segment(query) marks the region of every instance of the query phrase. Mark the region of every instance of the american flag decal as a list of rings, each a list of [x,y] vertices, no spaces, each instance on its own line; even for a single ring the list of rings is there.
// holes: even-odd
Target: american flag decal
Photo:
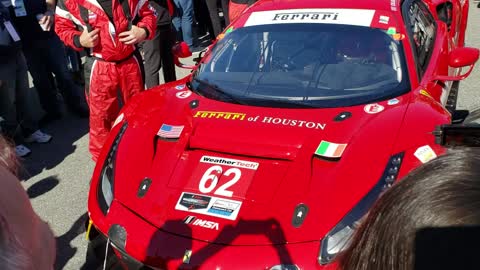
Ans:
[[[176,126],[164,124],[163,123],[157,134],[159,137],[166,138],[174,139],[179,138],[183,130],[184,126]]]

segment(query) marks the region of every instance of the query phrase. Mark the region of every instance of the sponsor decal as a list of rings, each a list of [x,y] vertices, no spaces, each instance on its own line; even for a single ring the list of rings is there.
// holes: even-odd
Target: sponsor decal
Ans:
[[[237,203],[229,201],[221,200],[216,200],[212,206],[207,210],[208,212],[217,214],[225,216],[230,216],[233,212],[241,206]]]
[[[171,139],[178,139],[180,136],[183,130],[184,126],[177,126],[165,124],[163,124],[157,133],[157,134],[159,137]]]
[[[374,10],[348,9],[293,9],[291,10],[279,10],[267,11],[253,12],[248,19],[244,26],[266,25],[271,24],[306,23],[346,24],[347,25],[370,26],[375,12]]]
[[[225,34],[227,34],[231,33],[234,29],[233,25],[232,27],[231,25],[225,32]]]
[[[213,119],[236,120],[246,120],[250,122],[262,122],[262,123],[278,125],[299,127],[313,129],[317,129],[324,130],[326,127],[326,123],[321,123],[310,121],[291,119],[282,118],[265,116],[253,116],[249,117],[244,113],[227,112],[205,111],[198,111],[192,116],[195,118],[209,118]]]
[[[258,168],[259,164],[260,163],[239,160],[233,159],[223,158],[208,156],[202,156],[200,162],[214,164],[223,165],[227,165],[229,166],[243,168],[256,170]]]
[[[430,98],[433,98],[426,90],[422,89],[421,91],[420,89],[420,94]]]
[[[326,123],[310,122],[312,121],[297,120],[281,118],[265,117],[262,118],[264,119],[260,122],[266,123],[280,125],[288,126],[292,126],[305,127],[311,129],[319,129],[324,130],[326,126]]]
[[[199,214],[231,220],[236,220],[240,210],[242,202],[218,197],[200,195],[195,193],[183,192],[178,201],[175,207],[176,210],[188,212],[194,214]],[[219,225],[214,222],[203,220],[196,222],[196,219],[189,216],[182,222],[211,229],[218,229]]]
[[[205,111],[197,111],[194,116],[196,118],[214,118],[218,119],[235,120],[244,120],[246,116],[247,115],[243,113],[227,112]]]
[[[396,28],[394,27],[389,27],[387,31],[387,34],[392,35],[397,34]]]
[[[422,163],[425,163],[437,157],[436,153],[433,150],[429,145],[425,145],[425,146],[420,147],[415,151],[414,156],[418,158]]]
[[[184,84],[180,85],[175,86],[175,89],[178,90],[182,90],[186,87],[185,86]]]
[[[380,112],[384,110],[384,107],[382,105],[375,103],[376,104],[371,104],[365,105],[364,110],[366,113],[371,114],[375,114]]]
[[[186,91],[181,91],[176,93],[176,97],[182,99],[189,98],[187,97],[191,96],[192,92],[188,90],[184,90]]]
[[[184,223],[190,225],[197,226],[209,229],[212,229],[219,230],[219,224],[216,222],[214,222],[206,220],[199,219],[194,216],[188,216],[184,219]]]
[[[393,11],[397,11],[397,9],[396,0],[390,0],[390,4],[392,12]]]
[[[211,200],[211,197],[207,196],[194,194],[190,193],[182,193],[182,195],[179,201],[179,204],[185,207],[189,210],[201,209],[205,209],[209,207],[208,206]]]
[[[124,117],[124,113],[122,113],[119,115],[118,116],[114,122],[112,126],[112,128],[114,127],[118,124],[123,121]]]
[[[315,152],[316,155],[332,158],[337,158],[341,157],[344,151],[347,146],[347,144],[337,144],[322,140]]]
[[[392,99],[391,99],[387,101],[387,104],[390,105],[395,105],[399,103],[400,101],[396,98]]]
[[[397,41],[403,40],[405,37],[405,35],[403,34],[397,33],[393,35],[392,34],[392,38]]]
[[[379,19],[379,23],[386,24],[390,23],[389,22],[389,19],[391,19],[387,16],[381,15]]]

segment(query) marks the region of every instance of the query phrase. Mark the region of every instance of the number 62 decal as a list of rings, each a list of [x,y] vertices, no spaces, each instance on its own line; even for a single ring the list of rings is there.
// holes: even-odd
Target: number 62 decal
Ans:
[[[237,168],[230,168],[223,172],[223,168],[218,165],[214,165],[207,169],[203,175],[199,183],[199,191],[203,193],[210,193],[214,190],[214,194],[222,196],[231,197],[233,196],[233,191],[227,189],[237,183],[241,176],[241,170]],[[219,176],[224,176],[228,177],[232,175],[233,176],[231,179],[216,189],[219,181]]]

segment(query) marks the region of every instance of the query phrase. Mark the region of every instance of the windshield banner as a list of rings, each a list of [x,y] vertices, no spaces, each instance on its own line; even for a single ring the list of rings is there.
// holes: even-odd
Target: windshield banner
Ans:
[[[351,9],[293,9],[291,10],[277,10],[269,11],[253,12],[245,23],[245,27],[250,26],[276,24],[309,23],[340,24],[363,26],[370,27],[375,11],[373,10]]]

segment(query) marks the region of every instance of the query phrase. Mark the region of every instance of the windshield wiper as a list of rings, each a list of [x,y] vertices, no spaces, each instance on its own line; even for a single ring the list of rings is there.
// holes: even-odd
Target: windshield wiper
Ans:
[[[227,98],[233,102],[238,104],[245,105],[246,105],[246,103],[238,98],[238,97],[232,94],[227,92],[218,86],[207,81],[200,79],[196,78],[198,77],[193,77],[193,80],[207,86],[212,89],[216,91],[215,92],[219,93],[223,96]]]
[[[271,104],[281,104],[287,107],[298,108],[319,108],[319,107],[312,104],[301,101],[297,101],[284,99],[254,99],[256,103],[257,102],[265,102]]]

